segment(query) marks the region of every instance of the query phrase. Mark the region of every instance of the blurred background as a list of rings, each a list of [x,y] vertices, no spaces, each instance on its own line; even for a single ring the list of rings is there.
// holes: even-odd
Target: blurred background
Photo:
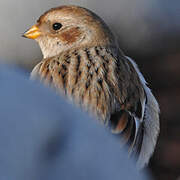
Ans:
[[[50,8],[65,4],[74,4],[83,6],[92,10],[104,19],[118,37],[121,49],[129,56],[135,59],[154,94],[157,98],[160,105],[161,113],[161,131],[156,150],[152,158],[149,166],[156,180],[168,180],[180,178],[180,90],[180,0],[175,0],[171,1],[167,0],[83,0],[33,0],[29,1],[19,0],[14,1],[10,0],[1,0],[0,3],[0,61],[10,64],[15,64],[29,72],[31,71],[35,64],[41,60],[42,57],[39,46],[32,40],[21,38],[23,32],[33,25],[41,14]]]

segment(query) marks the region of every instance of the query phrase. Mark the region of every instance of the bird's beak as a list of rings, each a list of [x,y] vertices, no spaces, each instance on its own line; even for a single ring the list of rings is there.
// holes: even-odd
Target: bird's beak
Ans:
[[[36,25],[34,25],[22,35],[23,37],[31,39],[35,39],[41,35],[41,32],[38,26]]]

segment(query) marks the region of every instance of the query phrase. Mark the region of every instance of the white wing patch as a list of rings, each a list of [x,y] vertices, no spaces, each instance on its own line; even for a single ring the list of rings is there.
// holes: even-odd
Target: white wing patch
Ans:
[[[39,70],[42,63],[41,62],[37,64],[33,69],[31,73],[30,78],[32,80],[38,79],[39,77]]]

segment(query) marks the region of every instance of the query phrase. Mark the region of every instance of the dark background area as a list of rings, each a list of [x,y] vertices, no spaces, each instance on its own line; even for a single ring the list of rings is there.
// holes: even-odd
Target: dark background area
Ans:
[[[145,57],[139,57],[138,63],[142,70],[148,82],[150,82],[150,86],[158,100],[160,106],[161,112],[160,116],[161,130],[160,135],[156,149],[153,157],[150,164],[150,169],[151,167],[153,173],[157,179],[162,180],[160,179],[166,180],[177,179],[180,175],[180,109],[179,111],[180,105],[180,51],[172,52],[165,51],[165,53],[161,55],[157,55],[151,58]],[[146,61],[143,60],[146,58]]]
[[[43,12],[53,7],[64,4],[77,4],[89,8],[102,17],[106,22],[118,36],[121,49],[129,56],[135,60],[157,99],[159,103],[161,111],[160,118],[161,126],[161,130],[156,149],[149,166],[156,180],[171,180],[180,178],[180,96],[180,0],[171,1],[167,0],[80,0],[64,0],[60,2],[59,0],[48,1],[42,0],[37,1],[35,0],[28,1],[18,0],[13,2],[9,0],[0,2],[1,9],[0,14],[1,27],[0,25],[0,59],[3,59],[5,63],[15,64],[29,71],[41,60],[41,53],[37,44],[33,41],[21,38],[21,34],[33,24]]]
[[[176,48],[172,47],[166,48],[166,43],[164,47],[163,44],[161,47],[163,51],[159,51],[156,49],[154,53],[152,52],[147,55],[142,53],[138,53],[131,51],[128,52],[135,58],[138,65],[146,79],[149,84],[149,86],[156,97],[159,103],[161,112],[160,115],[160,128],[161,126],[160,134],[154,155],[151,159],[149,166],[156,180],[171,180],[180,178],[180,109],[179,111],[180,105],[180,49],[177,45]]]

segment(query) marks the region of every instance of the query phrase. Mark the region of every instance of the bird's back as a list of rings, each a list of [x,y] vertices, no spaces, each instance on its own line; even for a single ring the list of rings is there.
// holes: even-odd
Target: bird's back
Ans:
[[[56,90],[67,97],[83,109],[93,114],[103,123],[110,128],[113,133],[120,135],[124,143],[129,145],[130,154],[135,155],[137,158],[141,152],[144,135],[145,131],[144,122],[147,115],[145,115],[147,99],[146,86],[144,82],[142,82],[141,78],[132,62],[115,48],[111,47],[95,46],[97,47],[86,47],[78,49],[74,49],[66,51],[54,57],[45,59],[36,66],[32,72],[31,77],[34,78],[39,78],[46,84],[55,87]],[[158,117],[158,111],[156,113]]]

